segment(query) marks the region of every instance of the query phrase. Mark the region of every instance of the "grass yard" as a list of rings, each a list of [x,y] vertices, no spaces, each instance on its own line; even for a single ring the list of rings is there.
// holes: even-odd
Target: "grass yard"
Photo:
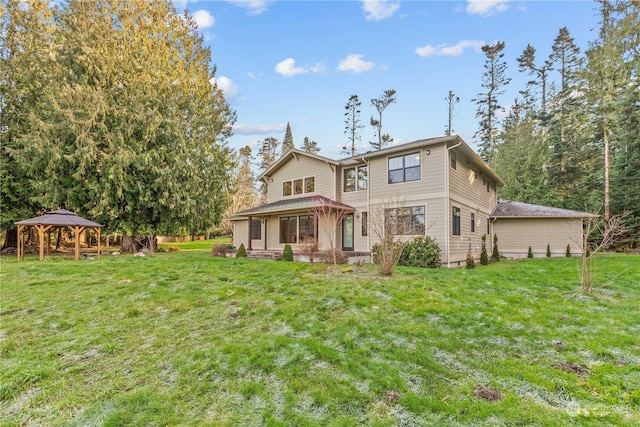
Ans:
[[[503,262],[472,270],[399,268],[392,278],[379,277],[372,266],[354,267],[210,257],[210,241],[206,248],[140,257],[124,256],[74,261],[58,258],[43,262],[1,257],[0,408],[1,425],[93,426],[154,425],[269,426],[537,426],[583,426],[640,425],[640,257],[626,254],[598,257],[595,271],[600,282],[614,281],[592,295],[573,296],[578,289],[577,258],[541,259]]]

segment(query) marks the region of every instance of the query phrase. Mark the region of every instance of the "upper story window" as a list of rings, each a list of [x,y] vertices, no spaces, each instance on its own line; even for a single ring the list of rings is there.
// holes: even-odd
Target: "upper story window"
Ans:
[[[283,183],[283,196],[291,196],[292,194],[292,185],[291,181],[288,181]]]
[[[305,193],[310,193],[315,191],[314,178],[315,177],[308,177],[310,178],[305,178]]]
[[[368,187],[368,166],[360,166],[358,167],[348,168],[343,170],[343,192],[349,192],[366,190]]]
[[[309,177],[302,179],[298,179],[291,181],[287,181],[283,182],[283,196],[300,195],[304,193],[310,193],[315,191],[315,182],[314,177]]]
[[[368,166],[362,166],[358,167],[358,190],[367,190],[368,186]]]
[[[420,180],[421,179],[420,156],[420,152],[394,157],[390,157],[388,160],[388,169],[389,171],[388,180],[389,184]]]
[[[457,166],[457,156],[455,152],[454,151],[450,151],[450,167],[455,170],[456,170]]]

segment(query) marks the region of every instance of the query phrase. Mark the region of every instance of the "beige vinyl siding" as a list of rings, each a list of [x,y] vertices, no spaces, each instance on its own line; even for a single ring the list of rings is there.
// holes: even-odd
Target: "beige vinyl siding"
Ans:
[[[553,256],[565,256],[567,244],[570,245],[572,255],[581,255],[581,240],[582,220],[574,218],[499,218],[493,221],[494,232],[498,234],[498,247],[501,255],[514,258],[523,258],[527,257],[528,248],[530,245],[535,257],[545,257],[548,243]]]
[[[335,200],[334,179],[332,168],[336,167],[325,162],[302,155],[292,158],[283,165],[269,178],[267,203],[275,202],[284,199],[314,195],[321,195]],[[303,179],[313,176],[315,189],[313,193],[303,193],[299,195],[283,196],[283,183],[287,181],[293,181],[299,179]]]
[[[445,186],[445,177],[442,172],[445,153],[443,144],[431,146],[412,150],[387,156],[382,156],[371,159],[369,166],[369,179],[371,203],[380,203],[392,200],[400,200],[427,199],[444,196]],[[388,158],[408,154],[420,151],[421,159],[421,175],[420,180],[400,183],[388,184]],[[425,154],[428,149],[430,154]]]
[[[233,239],[233,244],[237,249],[243,242],[246,248],[248,248],[249,230],[249,224],[248,220],[239,220],[237,221],[233,221],[234,226]]]
[[[448,212],[449,218],[449,222],[450,262],[453,266],[465,264],[470,242],[472,255],[476,261],[480,259],[482,236],[486,234],[487,222],[489,217],[489,213],[479,211],[474,207],[459,202],[454,200],[450,200]],[[455,237],[452,233],[453,231],[452,214],[454,206],[460,209],[460,235]],[[492,248],[492,236],[487,236],[487,250],[490,256]],[[475,232],[471,232],[471,214],[475,213]]]
[[[456,169],[451,168],[449,158],[447,162],[447,168],[449,175],[449,189],[450,197],[448,213],[448,229],[450,246],[449,251],[451,266],[461,265],[465,263],[470,244],[473,258],[479,260],[481,249],[481,238],[487,231],[487,221],[495,203],[496,192],[495,183],[482,173],[481,169],[476,166],[463,154],[452,149],[456,152]],[[453,217],[452,212],[454,206],[460,209],[460,236],[453,236]],[[487,235],[487,250],[490,255],[492,248],[492,235]],[[471,231],[471,213],[475,214],[475,232]],[[487,182],[490,186],[487,192]]]
[[[457,153],[457,166],[455,170],[449,166],[449,183],[450,197],[455,200],[468,206],[472,206],[479,209],[484,212],[490,213],[495,205],[495,183],[485,176],[480,169],[476,167],[461,153]],[[486,182],[489,181],[490,191],[487,193]]]

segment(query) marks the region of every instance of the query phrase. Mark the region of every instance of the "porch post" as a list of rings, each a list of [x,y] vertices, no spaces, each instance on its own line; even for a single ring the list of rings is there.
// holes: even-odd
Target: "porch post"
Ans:
[[[248,227],[249,231],[248,236],[248,250],[252,250],[252,216],[249,216],[248,223]]]

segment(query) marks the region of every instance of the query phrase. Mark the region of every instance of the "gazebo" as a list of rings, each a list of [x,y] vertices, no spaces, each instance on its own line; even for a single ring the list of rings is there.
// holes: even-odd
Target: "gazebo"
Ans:
[[[52,230],[56,228],[67,228],[74,232],[75,240],[75,259],[78,260],[80,255],[80,235],[85,229],[90,228],[97,232],[98,251],[97,253],[99,258],[101,249],[100,242],[100,233],[102,225],[83,218],[68,210],[62,209],[48,212],[44,215],[17,222],[18,230],[18,241],[17,256],[19,260],[24,259],[25,246],[23,232],[30,227],[34,227],[38,231],[39,243],[39,254],[41,262],[44,258],[44,254],[45,232],[49,237]],[[49,239],[47,239],[47,256],[50,252]]]

